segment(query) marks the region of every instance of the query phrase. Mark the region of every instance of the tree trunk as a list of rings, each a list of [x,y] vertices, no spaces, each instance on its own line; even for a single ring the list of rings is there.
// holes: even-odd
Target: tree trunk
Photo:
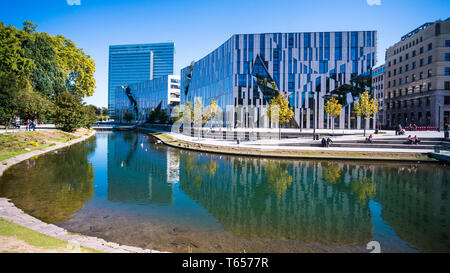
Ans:
[[[279,140],[281,140],[281,124],[279,124]]]
[[[366,135],[366,118],[363,119],[364,133],[364,138]]]

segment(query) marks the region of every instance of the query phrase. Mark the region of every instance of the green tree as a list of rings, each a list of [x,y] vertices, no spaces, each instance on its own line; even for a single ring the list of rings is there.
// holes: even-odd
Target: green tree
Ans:
[[[96,120],[95,113],[92,108],[90,108],[82,104],[80,97],[76,97],[69,94],[60,94],[56,99],[55,104],[55,108],[53,120],[57,128],[68,132],[72,132],[79,128],[83,127],[90,128]]]
[[[94,60],[81,49],[77,48],[74,42],[62,36],[59,35],[53,38],[54,48],[57,55],[57,60],[65,76],[66,88],[70,94],[84,97],[93,95],[95,87],[95,80],[93,76],[95,71],[95,65]]]
[[[30,74],[33,67],[33,62],[25,56],[25,52],[21,46],[23,38],[23,33],[14,27],[10,26],[6,27],[4,23],[0,23],[0,122],[8,126],[20,106],[18,99],[19,91],[25,88]]]
[[[279,137],[281,140],[281,127],[282,125],[290,122],[294,115],[294,113],[292,109],[292,107],[289,107],[289,103],[287,99],[286,100],[287,95],[284,95],[280,92],[278,92],[278,96],[271,99],[269,103],[270,106],[267,109],[267,113],[269,118],[271,122],[278,121],[279,123]]]
[[[327,113],[330,118],[331,116],[332,122],[332,128],[334,134],[334,118],[340,115],[340,114],[342,110],[342,106],[338,101],[336,98],[332,97],[331,98],[329,101],[327,101],[324,107],[325,112]]]
[[[26,87],[18,92],[17,101],[19,105],[17,115],[24,119],[28,119],[32,120],[37,119],[41,121],[47,121],[50,119],[54,109],[54,104],[40,93],[33,90],[30,83]]]
[[[96,113],[95,106],[91,105],[87,105],[89,106],[82,106],[83,122],[82,126],[86,128],[91,129],[93,124],[94,124],[98,121],[99,117]]]
[[[373,99],[367,90],[361,94],[359,100],[354,103],[354,113],[358,116],[363,120],[364,133],[364,137],[366,134],[366,118],[373,119],[374,115],[378,113],[378,102],[374,97]]]

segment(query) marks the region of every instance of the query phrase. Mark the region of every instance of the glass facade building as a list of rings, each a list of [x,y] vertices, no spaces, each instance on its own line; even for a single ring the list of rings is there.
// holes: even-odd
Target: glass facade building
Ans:
[[[152,110],[161,105],[161,109],[166,109],[169,114],[172,107],[180,104],[180,76],[174,75],[169,75],[167,76],[163,76],[156,79],[150,80],[128,85],[130,93],[127,94],[125,86],[118,86],[115,90],[115,102],[116,120],[122,122],[124,121],[124,114],[127,112],[133,113],[135,121],[140,122],[145,121]],[[134,106],[134,102],[136,102],[137,112],[137,116]]]
[[[196,97],[201,97],[204,106],[214,99],[224,112],[227,106],[233,106],[234,115],[224,114],[224,124],[231,124],[241,127],[268,128],[269,123],[265,110],[270,100],[276,93],[273,89],[267,87],[266,80],[263,85],[262,79],[275,82],[277,89],[286,94],[295,115],[290,127],[313,128],[315,92],[319,92],[318,128],[330,128],[330,121],[323,110],[324,102],[323,96],[340,85],[347,83],[355,76],[371,73],[371,68],[375,66],[377,33],[373,31],[361,31],[357,32],[331,32],[244,34],[234,35],[217,49],[192,65],[181,70],[181,103],[188,101],[194,102]],[[335,119],[335,128],[360,128],[361,122],[353,113],[352,104],[344,106],[341,116]],[[242,117],[238,125],[236,122],[237,116]]]
[[[174,62],[175,46],[173,42],[168,43],[138,44],[132,45],[111,45],[109,48],[108,97],[108,111],[111,118],[115,118],[115,91],[118,86],[128,85],[149,80],[156,79],[160,77],[170,75],[174,73]]]

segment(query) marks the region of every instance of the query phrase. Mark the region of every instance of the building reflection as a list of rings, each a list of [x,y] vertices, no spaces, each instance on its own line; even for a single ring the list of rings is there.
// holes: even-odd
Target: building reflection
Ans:
[[[171,205],[173,202],[173,191],[174,183],[178,182],[178,160],[174,150],[168,153],[166,148],[160,145],[152,145],[147,135],[128,132],[129,133],[113,134],[109,135],[109,138],[114,138],[114,142],[108,139],[108,199],[111,201],[118,201],[134,203],[144,203],[162,205]]]
[[[197,200],[220,222],[224,229],[236,235],[248,238],[278,238],[291,239],[307,242],[335,242],[345,244],[354,243],[361,244],[369,242],[372,234],[371,216],[367,201],[361,203],[347,187],[325,182],[322,172],[323,165],[317,162],[288,162],[259,159],[250,159],[222,156],[214,156],[203,154],[196,154],[184,152],[181,157],[180,184],[181,189],[193,199]],[[366,177],[372,173],[364,172],[362,168],[349,168],[343,172],[341,180],[344,185],[348,184],[359,176]],[[207,172],[209,166],[214,166],[214,171]]]
[[[437,168],[433,165],[427,166],[416,166],[386,167],[377,169],[377,188],[376,201],[380,202],[383,206],[382,217],[395,231],[399,237],[426,252],[450,252],[450,202],[449,198],[450,186],[450,181],[449,170],[445,168]]]

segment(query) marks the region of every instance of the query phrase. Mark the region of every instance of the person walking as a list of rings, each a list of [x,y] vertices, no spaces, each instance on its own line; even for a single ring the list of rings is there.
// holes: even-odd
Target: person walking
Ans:
[[[31,120],[27,120],[26,125],[26,131],[29,131],[30,121]]]

